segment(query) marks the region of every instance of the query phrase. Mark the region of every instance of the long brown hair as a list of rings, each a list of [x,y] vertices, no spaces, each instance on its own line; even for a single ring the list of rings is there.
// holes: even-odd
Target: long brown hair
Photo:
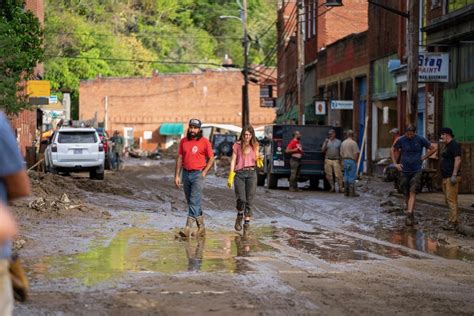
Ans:
[[[245,132],[250,132],[252,136],[249,142],[250,146],[254,149],[252,150],[257,150],[259,145],[259,144],[256,138],[254,128],[250,125],[245,125],[242,129],[239,139],[242,149],[242,152],[244,152],[245,146],[246,146],[244,142],[244,136]]]

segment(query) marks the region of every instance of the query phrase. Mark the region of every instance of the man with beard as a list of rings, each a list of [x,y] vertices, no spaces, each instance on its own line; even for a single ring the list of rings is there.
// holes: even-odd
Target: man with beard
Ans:
[[[201,121],[197,119],[191,119],[189,122],[189,127],[187,132],[187,136],[180,141],[175,171],[175,185],[180,188],[182,184],[188,206],[188,215],[186,224],[184,230],[180,231],[181,238],[189,238],[193,222],[196,222],[198,227],[197,236],[201,237],[205,236],[205,229],[201,205],[203,183],[206,176],[214,161],[214,156],[211,144],[207,139],[202,136],[201,125]]]

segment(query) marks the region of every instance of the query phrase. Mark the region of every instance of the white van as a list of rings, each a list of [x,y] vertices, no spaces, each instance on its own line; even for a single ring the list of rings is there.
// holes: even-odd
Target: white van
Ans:
[[[94,128],[85,128],[63,127],[54,133],[52,140],[45,151],[45,163],[46,171],[54,173],[61,172],[72,172],[89,171],[91,179],[104,179],[104,146]]]

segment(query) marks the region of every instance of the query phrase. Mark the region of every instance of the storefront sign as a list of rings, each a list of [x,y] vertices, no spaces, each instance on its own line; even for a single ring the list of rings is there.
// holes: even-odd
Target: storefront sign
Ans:
[[[419,52],[419,66],[418,70],[419,74],[419,82],[449,82],[449,53],[437,53]]]
[[[324,101],[315,101],[315,114],[318,115],[326,115],[326,102]]]
[[[336,110],[352,110],[353,108],[353,101],[345,100],[335,100],[331,101],[331,109]]]

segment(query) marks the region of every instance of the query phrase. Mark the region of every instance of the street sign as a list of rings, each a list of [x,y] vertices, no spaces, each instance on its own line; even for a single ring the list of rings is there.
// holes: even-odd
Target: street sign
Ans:
[[[50,95],[50,81],[44,80],[30,80],[28,81],[27,82],[27,92],[28,96],[33,97],[49,97]]]
[[[326,102],[324,101],[315,101],[315,114],[318,115],[326,115]]]
[[[336,110],[352,110],[353,108],[353,101],[351,100],[332,100],[331,103],[331,109]]]
[[[49,96],[49,102],[50,104],[54,103],[58,103],[58,99],[56,95],[53,95]]]
[[[449,82],[449,53],[440,53],[420,52],[419,55],[418,66],[418,70],[419,82]]]

